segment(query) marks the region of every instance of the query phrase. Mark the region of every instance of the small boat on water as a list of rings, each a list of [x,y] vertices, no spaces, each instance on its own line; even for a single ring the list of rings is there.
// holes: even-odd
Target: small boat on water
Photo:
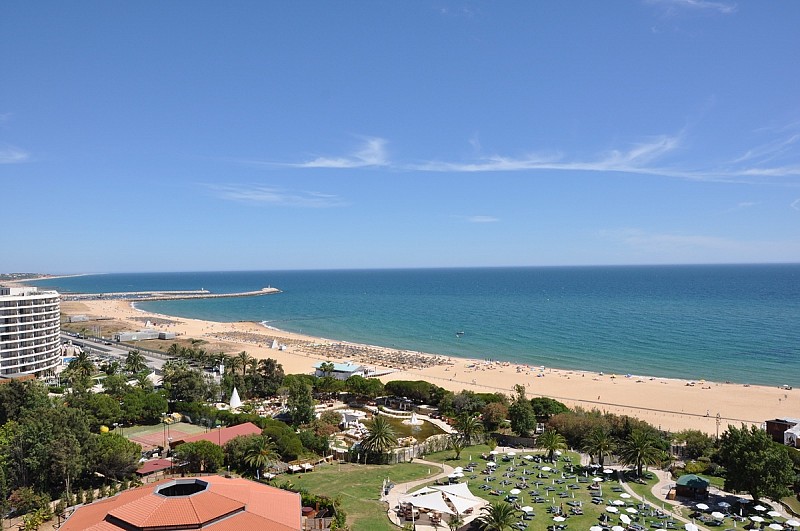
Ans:
[[[461,337],[466,333],[463,331],[458,331],[457,333],[456,331],[456,335],[457,337]]]

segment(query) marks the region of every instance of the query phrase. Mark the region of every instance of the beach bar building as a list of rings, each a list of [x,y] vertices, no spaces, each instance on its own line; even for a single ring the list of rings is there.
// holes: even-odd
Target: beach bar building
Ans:
[[[349,362],[347,363],[333,363],[333,370],[330,374],[330,376],[339,380],[345,380],[351,376],[357,375],[364,377],[367,371],[365,367]],[[315,367],[315,377],[321,377],[326,374],[321,369],[324,362],[319,362]]]
[[[772,420],[765,421],[765,429],[772,439],[777,442],[783,444],[796,448],[800,448],[800,418],[779,418]]]

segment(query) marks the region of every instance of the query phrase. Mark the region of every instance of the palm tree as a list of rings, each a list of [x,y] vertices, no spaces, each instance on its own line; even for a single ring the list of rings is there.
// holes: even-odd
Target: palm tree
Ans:
[[[448,526],[452,531],[456,531],[461,528],[464,524],[464,519],[458,512],[449,518],[448,522]]]
[[[257,358],[253,358],[248,362],[248,366],[247,364],[249,374],[254,376],[257,375],[259,366],[259,361]]]
[[[125,366],[128,371],[134,374],[141,372],[147,369],[146,361],[144,357],[139,350],[132,350],[128,352],[126,357]]]
[[[236,357],[239,361],[239,366],[242,371],[242,376],[244,376],[251,359],[253,357],[245,351],[241,351]]]
[[[482,507],[482,515],[477,519],[478,525],[478,529],[482,531],[504,531],[512,529],[512,526],[517,520],[514,507],[506,502],[498,501]]]
[[[658,462],[661,450],[657,447],[655,437],[649,432],[638,429],[632,431],[628,438],[622,442],[619,452],[620,461],[626,465],[631,465],[636,468],[637,476],[641,477],[643,467],[647,465],[654,465]]]
[[[82,351],[70,362],[69,367],[74,373],[83,378],[88,378],[95,372],[96,368],[94,364],[90,359],[88,354]]]
[[[141,372],[137,373],[136,376],[137,385],[140,389],[148,391],[152,391],[154,386],[152,382],[149,377],[150,375],[142,370]]]
[[[262,471],[270,465],[276,462],[279,456],[276,451],[276,448],[270,438],[262,435],[246,453],[244,459],[246,464],[253,467],[258,472]]]
[[[322,362],[319,366],[319,371],[322,372],[324,378],[325,377],[331,376],[331,374],[335,369],[335,365],[331,362]]]
[[[367,453],[383,454],[397,444],[397,438],[394,430],[385,417],[376,414],[367,426],[368,432],[367,436],[361,441],[361,448]]]
[[[601,427],[595,427],[589,434],[584,441],[583,451],[589,454],[590,458],[596,457],[598,464],[602,467],[604,463],[604,458],[613,454],[617,450],[617,445],[609,430]]]
[[[179,357],[181,353],[182,347],[178,344],[173,342],[167,350],[167,353],[171,356],[175,357]]]
[[[473,415],[465,413],[457,417],[454,427],[461,435],[464,438],[466,445],[472,444],[474,437],[483,431],[483,427],[477,415]]]
[[[546,449],[548,452],[548,460],[553,461],[556,451],[567,447],[565,438],[553,429],[547,429],[538,437],[536,443],[538,447]]]
[[[465,437],[458,433],[454,433],[450,435],[449,446],[454,450],[455,454],[455,458],[457,461],[460,457],[461,452],[465,449],[467,445],[467,441]]]
[[[235,375],[237,369],[242,367],[241,363],[241,359],[237,356],[227,356],[225,360],[225,364],[226,370],[230,372]]]

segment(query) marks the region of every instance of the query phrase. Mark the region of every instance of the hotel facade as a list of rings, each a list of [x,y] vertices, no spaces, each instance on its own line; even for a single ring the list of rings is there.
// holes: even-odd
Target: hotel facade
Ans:
[[[38,375],[60,365],[60,297],[57,291],[40,291],[34,287],[0,287],[0,378],[5,378],[28,374]]]

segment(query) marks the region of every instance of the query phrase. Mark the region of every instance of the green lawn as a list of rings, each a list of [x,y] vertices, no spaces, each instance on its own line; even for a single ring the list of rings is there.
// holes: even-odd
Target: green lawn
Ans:
[[[383,481],[388,478],[396,484],[423,478],[428,475],[429,466],[413,463],[402,463],[394,465],[377,465],[337,464],[317,466],[311,473],[280,477],[281,481],[288,480],[296,487],[304,489],[311,493],[341,499],[342,507],[346,512],[348,523],[353,531],[396,531],[397,529],[389,520],[386,513],[387,507],[379,501],[380,491]],[[441,470],[431,470],[431,474],[436,474]]]
[[[798,500],[796,496],[793,495],[783,498],[780,500],[790,507],[795,513],[800,514],[800,500]]]

